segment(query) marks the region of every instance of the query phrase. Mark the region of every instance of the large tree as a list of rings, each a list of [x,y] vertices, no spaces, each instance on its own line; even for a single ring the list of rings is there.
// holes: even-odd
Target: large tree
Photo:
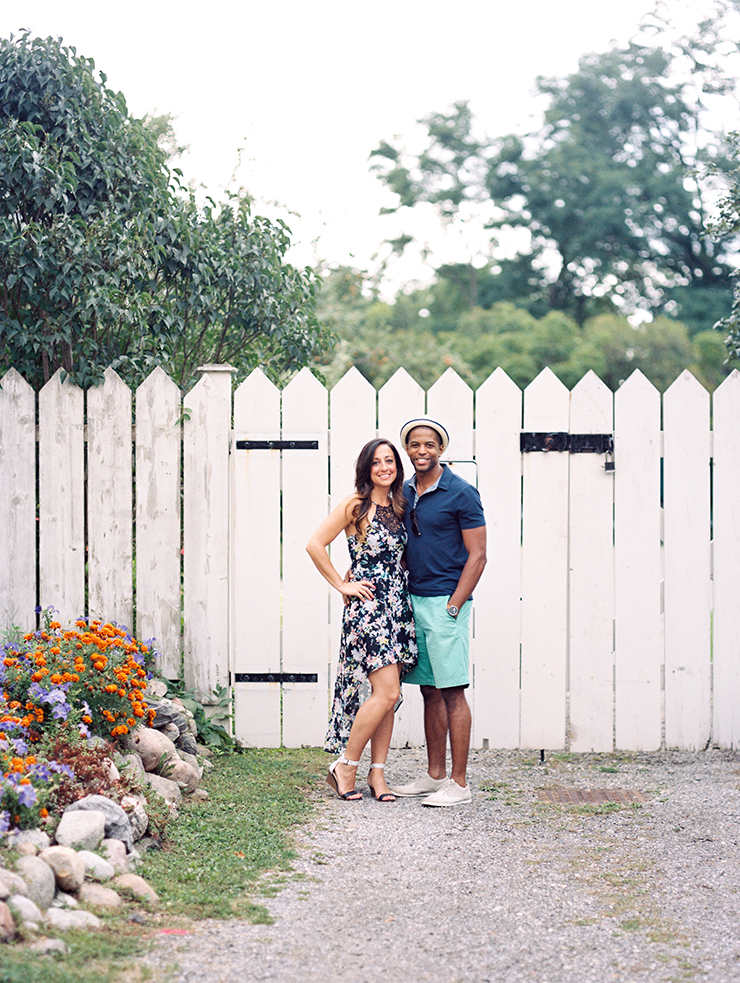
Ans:
[[[92,62],[55,38],[38,39],[26,33],[0,41],[0,353],[5,367],[14,366],[37,386],[61,366],[82,386],[97,382],[109,364],[135,382],[154,364],[162,364],[186,385],[199,363],[229,359],[243,372],[262,364],[273,377],[301,365],[326,344],[327,335],[313,315],[315,280],[311,271],[297,271],[283,261],[290,240],[285,226],[252,216],[246,195],[202,207],[179,187],[157,142],[158,128],[130,116],[123,96],[110,90]]]
[[[378,174],[394,196],[397,212],[433,205],[445,223],[476,211],[486,216],[494,246],[523,229],[526,245],[504,271],[489,263],[484,271],[506,274],[498,299],[512,299],[512,275],[540,277],[534,293],[540,293],[549,308],[568,312],[580,323],[610,302],[618,309],[641,308],[655,314],[665,311],[688,318],[693,328],[708,327],[727,301],[730,285],[729,241],[708,240],[704,230],[712,204],[707,202],[708,187],[727,163],[724,135],[708,131],[702,98],[707,87],[720,92],[729,85],[710,58],[720,43],[719,23],[700,25],[701,45],[677,44],[670,50],[644,43],[632,43],[605,53],[585,56],[574,74],[562,79],[538,79],[537,90],[548,102],[538,131],[489,139],[479,135],[468,103],[458,102],[450,112],[432,114],[421,121],[427,133],[426,147],[418,154],[407,154],[398,146],[384,141],[371,155]],[[410,240],[407,235],[395,241],[398,249]],[[706,85],[696,84],[698,75],[707,79]]]

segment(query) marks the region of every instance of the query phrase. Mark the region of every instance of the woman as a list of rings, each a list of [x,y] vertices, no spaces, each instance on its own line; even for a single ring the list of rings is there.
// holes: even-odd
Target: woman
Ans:
[[[404,521],[403,469],[399,453],[389,441],[378,438],[364,445],[356,462],[355,493],[347,497],[321,524],[307,544],[306,550],[324,578],[345,597],[341,645],[332,712],[324,749],[341,755],[329,768],[327,780],[341,799],[360,800],[363,794],[355,788],[357,767],[366,743],[371,742],[371,763],[367,780],[373,797],[384,803],[396,801],[385,782],[384,769],[392,733],[394,707],[399,698],[401,677],[417,660],[413,615],[401,561],[407,538]],[[343,580],[329,559],[327,547],[342,531],[346,532],[351,559],[351,579]],[[360,690],[365,678],[370,681],[371,696],[360,706]]]

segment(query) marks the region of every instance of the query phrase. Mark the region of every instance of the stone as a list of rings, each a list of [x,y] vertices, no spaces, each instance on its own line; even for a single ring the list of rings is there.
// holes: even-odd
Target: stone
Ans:
[[[61,845],[56,845],[48,848],[39,854],[39,858],[52,870],[57,885],[60,890],[68,892],[77,892],[84,881],[86,869],[84,860],[80,858],[79,854],[71,848]]]
[[[177,750],[173,742],[158,730],[144,727],[136,727],[132,734],[130,743],[133,749],[140,756],[145,772],[163,774],[168,762],[177,758]]]
[[[207,801],[209,798],[209,794],[206,789],[201,788],[197,788],[191,793],[190,798],[199,801]]]
[[[179,785],[175,782],[161,776],[149,772],[146,777],[149,784],[167,803],[175,805],[179,805],[182,800],[182,794]]]
[[[180,735],[180,732],[176,725],[169,723],[157,728],[162,733],[175,743],[178,739]]]
[[[28,945],[28,951],[43,955],[50,955],[55,954],[66,955],[69,951],[67,945],[63,940],[54,938],[49,938],[43,937]]]
[[[79,892],[79,899],[81,903],[95,907],[113,909],[121,907],[122,903],[121,897],[116,891],[98,884],[85,882]]]
[[[44,831],[37,829],[31,829],[15,832],[9,836],[8,845],[12,848],[17,848],[22,844],[33,844],[39,852],[49,846],[51,842],[49,835]]]
[[[7,904],[16,922],[28,922],[39,924],[43,918],[43,914],[37,905],[29,898],[23,895],[18,894],[10,896]]]
[[[102,795],[89,795],[71,804],[65,810],[65,814],[77,811],[95,811],[102,812],[105,817],[104,836],[109,839],[119,839],[125,844],[127,851],[133,849],[133,835],[130,822],[126,813],[118,803]]]
[[[54,874],[51,868],[42,858],[34,853],[33,855],[22,856],[15,865],[16,871],[23,879],[27,888],[27,896],[41,909],[47,909],[52,903],[56,887]]]
[[[109,761],[109,779],[111,784],[112,784],[120,780],[120,773],[117,767],[113,761]]]
[[[192,767],[196,771],[198,772],[200,778],[202,778],[203,772],[203,767],[194,754],[178,749],[180,758]]]
[[[130,873],[121,875],[116,878],[111,882],[114,887],[132,895],[137,899],[147,901],[154,904],[159,903],[159,898],[157,894],[145,880],[138,875]]]
[[[32,842],[23,842],[14,847],[14,848],[18,855],[23,857],[36,856],[39,851],[37,847]]]
[[[71,910],[60,908],[50,908],[47,913],[46,920],[47,924],[56,929],[64,931],[77,928],[98,928],[101,924],[100,920],[96,916],[89,912],[82,910]]]
[[[141,839],[146,832],[149,822],[149,818],[146,810],[147,802],[145,797],[137,795],[127,795],[122,798],[121,802],[121,806],[127,814],[132,830],[133,838],[135,842]]]
[[[133,752],[118,755],[118,763],[119,771],[138,776],[142,776],[145,772],[141,758],[137,753]]]
[[[15,922],[9,906],[4,901],[0,901],[0,942],[6,942],[12,939],[15,934]]]
[[[128,866],[127,853],[124,845],[121,840],[113,839],[104,839],[100,845],[105,857],[115,870],[123,872],[128,871]]]
[[[56,908],[78,908],[78,902],[75,896],[60,890],[57,890],[52,906]]]
[[[166,682],[154,679],[150,679],[147,683],[146,689],[144,694],[146,698],[154,700],[160,700],[166,696],[168,688]]]
[[[180,760],[171,764],[171,768],[167,775],[170,780],[177,783],[182,792],[186,794],[191,792],[198,787],[200,779],[200,774],[198,769],[193,767],[184,760]]]
[[[95,850],[99,847],[105,834],[106,815],[102,812],[78,810],[73,812],[67,809],[62,816],[56,832],[57,843],[74,849]]]
[[[79,851],[77,855],[84,862],[86,878],[100,882],[109,880],[115,876],[115,870],[112,864],[107,860],[97,854],[90,851]]]
[[[193,756],[197,755],[197,744],[195,739],[195,735],[188,730],[180,735],[175,742],[178,751],[186,753]],[[195,732],[197,735],[197,726]]]
[[[0,883],[4,889],[0,891],[0,898],[6,900],[12,895],[20,895],[27,896],[27,887],[23,878],[19,875],[3,868],[0,868]]]

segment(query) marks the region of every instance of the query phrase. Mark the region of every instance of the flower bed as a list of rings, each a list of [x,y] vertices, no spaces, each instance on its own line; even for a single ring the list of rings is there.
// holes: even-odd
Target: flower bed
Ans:
[[[33,828],[48,817],[48,802],[60,780],[74,777],[70,765],[60,758],[60,751],[94,735],[116,744],[139,723],[151,723],[155,711],[148,708],[143,694],[156,658],[153,650],[114,624],[80,619],[67,630],[46,611],[43,629],[4,644],[0,661],[0,830]]]

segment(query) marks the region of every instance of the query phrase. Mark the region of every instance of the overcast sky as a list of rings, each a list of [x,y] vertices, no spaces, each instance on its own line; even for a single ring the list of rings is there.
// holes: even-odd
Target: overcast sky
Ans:
[[[614,4],[588,0],[458,0],[454,4],[437,0],[376,0],[371,5],[342,0],[255,0],[202,2],[151,0],[103,5],[97,0],[0,0],[0,34],[5,37],[26,27],[38,36],[57,35],[107,74],[109,86],[124,93],[131,113],[138,116],[155,110],[174,114],[178,140],[191,148],[180,162],[187,179],[204,184],[216,195],[231,179],[240,145],[246,149],[238,180],[258,200],[257,211],[278,214],[267,202],[278,202],[294,236],[293,262],[313,263],[319,260],[368,267],[383,238],[394,231],[376,215],[385,198],[380,184],[368,171],[368,154],[383,138],[412,137],[415,121],[428,113],[447,110],[456,100],[467,99],[482,127],[491,136],[524,129],[536,108],[531,93],[537,75],[566,75],[576,69],[579,56],[627,41],[654,0],[621,0]],[[400,283],[422,273],[410,266],[394,271]],[[709,0],[686,0],[685,11],[706,9]]]

